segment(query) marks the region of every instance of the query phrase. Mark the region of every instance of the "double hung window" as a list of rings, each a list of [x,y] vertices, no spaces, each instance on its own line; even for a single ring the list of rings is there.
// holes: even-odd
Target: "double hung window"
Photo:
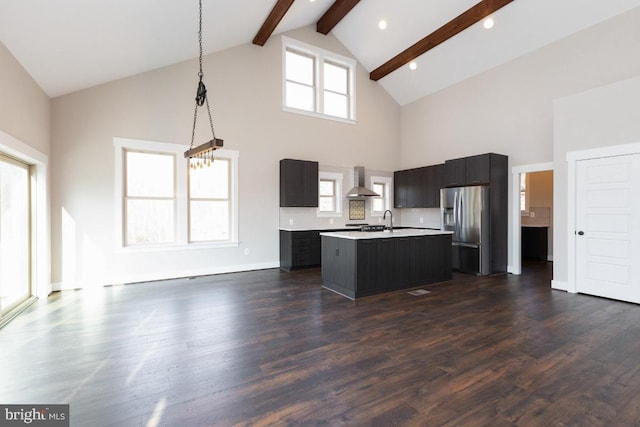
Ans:
[[[351,122],[355,121],[355,76],[356,62],[352,59],[283,37],[283,104],[286,111],[302,113]]]
[[[183,157],[184,145],[114,138],[116,153],[116,191],[118,248],[155,248],[209,244],[213,246],[237,246],[237,173],[238,155],[237,151],[222,149],[217,151],[216,159],[210,165],[191,169],[188,160]]]

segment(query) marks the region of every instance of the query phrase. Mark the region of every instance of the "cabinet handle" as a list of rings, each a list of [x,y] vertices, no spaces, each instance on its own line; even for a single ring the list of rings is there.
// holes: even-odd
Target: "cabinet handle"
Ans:
[[[336,248],[335,253],[336,256],[339,256],[339,248]]]

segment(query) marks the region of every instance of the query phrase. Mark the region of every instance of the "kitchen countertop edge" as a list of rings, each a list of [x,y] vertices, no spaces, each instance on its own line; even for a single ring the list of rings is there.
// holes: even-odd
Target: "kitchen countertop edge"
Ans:
[[[392,232],[388,231],[376,231],[372,232],[352,231],[324,232],[319,234],[322,236],[333,237],[354,240],[371,239],[391,238],[429,236],[440,235],[450,235],[454,233],[451,231],[447,231],[428,229],[399,229]]]

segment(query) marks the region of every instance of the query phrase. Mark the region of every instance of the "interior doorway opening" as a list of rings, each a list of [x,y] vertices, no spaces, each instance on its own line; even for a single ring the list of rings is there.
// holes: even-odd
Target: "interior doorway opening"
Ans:
[[[536,258],[550,262],[553,258],[553,162],[512,167],[512,201],[511,255],[510,272],[517,275],[521,274],[523,254],[527,258]],[[526,246],[523,252],[523,242]]]

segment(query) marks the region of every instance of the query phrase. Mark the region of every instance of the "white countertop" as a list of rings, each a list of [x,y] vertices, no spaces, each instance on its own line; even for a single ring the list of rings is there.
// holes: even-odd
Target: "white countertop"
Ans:
[[[324,236],[356,240],[363,239],[374,239],[400,237],[423,236],[454,234],[452,231],[448,231],[425,229],[399,229],[392,232],[388,231],[362,232],[363,231],[344,231],[320,233],[321,236]]]
[[[279,227],[279,230],[292,232],[299,231],[326,231],[328,232],[338,230],[344,230],[348,231],[353,230],[358,233],[360,228],[359,226],[334,225],[336,226],[299,226]],[[394,232],[398,231],[402,228],[410,228],[414,230],[414,226],[410,226],[394,225],[394,230]],[[424,228],[415,228],[417,230],[424,230],[439,231],[439,230],[431,228],[426,227]],[[382,225],[380,224],[372,224],[375,225]],[[395,230],[397,226],[398,230]]]

